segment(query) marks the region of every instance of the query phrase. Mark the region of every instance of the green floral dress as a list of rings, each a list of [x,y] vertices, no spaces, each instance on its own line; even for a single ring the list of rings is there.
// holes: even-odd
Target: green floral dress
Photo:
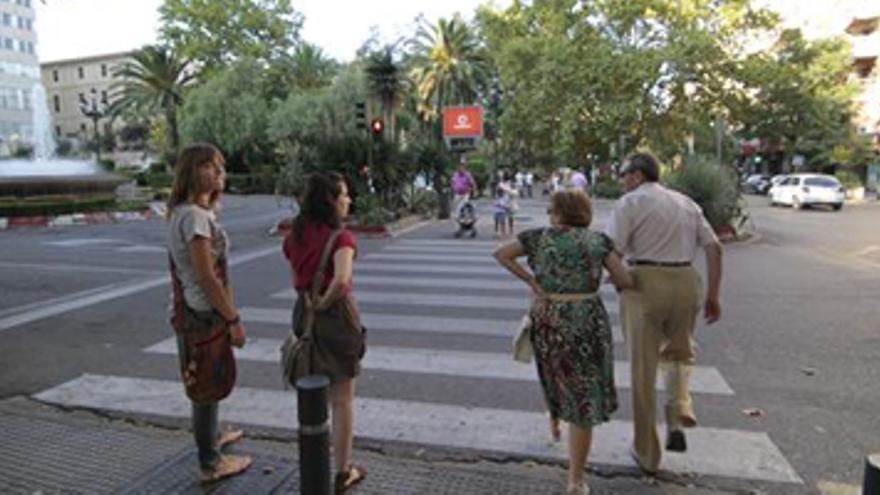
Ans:
[[[531,338],[535,353],[537,369],[548,408],[553,417],[587,428],[608,421],[618,405],[613,373],[613,345],[610,321],[601,299],[595,298],[572,302],[534,301],[530,311],[532,323]],[[538,283],[546,293],[592,293],[599,291],[604,259],[613,249],[613,241],[605,234],[578,227],[547,227],[524,231],[517,236],[528,257],[528,263]]]

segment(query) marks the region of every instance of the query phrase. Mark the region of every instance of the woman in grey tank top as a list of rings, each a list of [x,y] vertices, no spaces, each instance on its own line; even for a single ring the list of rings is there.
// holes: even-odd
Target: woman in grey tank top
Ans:
[[[227,276],[226,261],[228,242],[226,233],[216,221],[214,209],[223,190],[225,177],[224,158],[217,148],[209,144],[192,144],[183,149],[178,158],[168,208],[169,232],[168,245],[174,292],[173,322],[177,333],[182,374],[187,393],[192,402],[192,424],[198,451],[202,482],[211,482],[243,472],[253,461],[247,456],[221,455],[220,448],[241,438],[244,434],[240,429],[218,433],[218,399],[230,394],[235,378],[235,365],[230,346],[243,347],[245,335]],[[206,328],[215,335],[193,347],[193,328]],[[211,360],[198,370],[194,352],[201,353],[198,358]],[[223,382],[219,390],[214,381]],[[220,353],[216,356],[211,352],[217,349]]]

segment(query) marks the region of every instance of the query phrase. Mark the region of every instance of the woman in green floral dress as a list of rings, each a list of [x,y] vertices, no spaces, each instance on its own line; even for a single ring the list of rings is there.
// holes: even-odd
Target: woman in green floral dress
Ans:
[[[551,418],[551,433],[558,440],[558,420],[569,423],[569,457],[568,494],[580,494],[589,492],[583,481],[584,464],[590,448],[592,426],[607,422],[617,407],[613,370],[613,344],[610,320],[598,294],[603,268],[607,269],[616,288],[620,290],[632,287],[632,280],[614,250],[612,240],[603,233],[590,230],[591,209],[588,197],[581,191],[568,190],[555,193],[551,198],[550,227],[527,230],[519,234],[517,240],[497,248],[494,255],[500,263],[532,288],[535,298],[529,313],[531,318],[531,341],[534,348],[538,373]],[[526,255],[531,274],[516,259]]]

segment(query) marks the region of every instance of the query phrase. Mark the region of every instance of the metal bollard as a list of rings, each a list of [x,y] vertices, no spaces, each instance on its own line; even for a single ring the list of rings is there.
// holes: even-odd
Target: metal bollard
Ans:
[[[301,488],[300,493],[304,495],[330,495],[329,424],[327,410],[329,378],[323,375],[310,375],[296,381],[299,430],[299,459]]]
[[[878,453],[867,456],[864,478],[863,489],[863,495],[880,495],[880,453]]]

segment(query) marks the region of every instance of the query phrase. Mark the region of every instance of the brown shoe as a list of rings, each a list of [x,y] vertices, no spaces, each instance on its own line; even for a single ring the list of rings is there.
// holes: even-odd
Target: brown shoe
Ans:
[[[337,473],[334,479],[334,491],[335,495],[341,495],[365,479],[367,472],[363,467],[353,464],[351,464],[349,470]]]
[[[240,474],[246,470],[252,463],[251,457],[247,456],[223,455],[212,470],[201,470],[200,483],[211,483],[236,475]]]

